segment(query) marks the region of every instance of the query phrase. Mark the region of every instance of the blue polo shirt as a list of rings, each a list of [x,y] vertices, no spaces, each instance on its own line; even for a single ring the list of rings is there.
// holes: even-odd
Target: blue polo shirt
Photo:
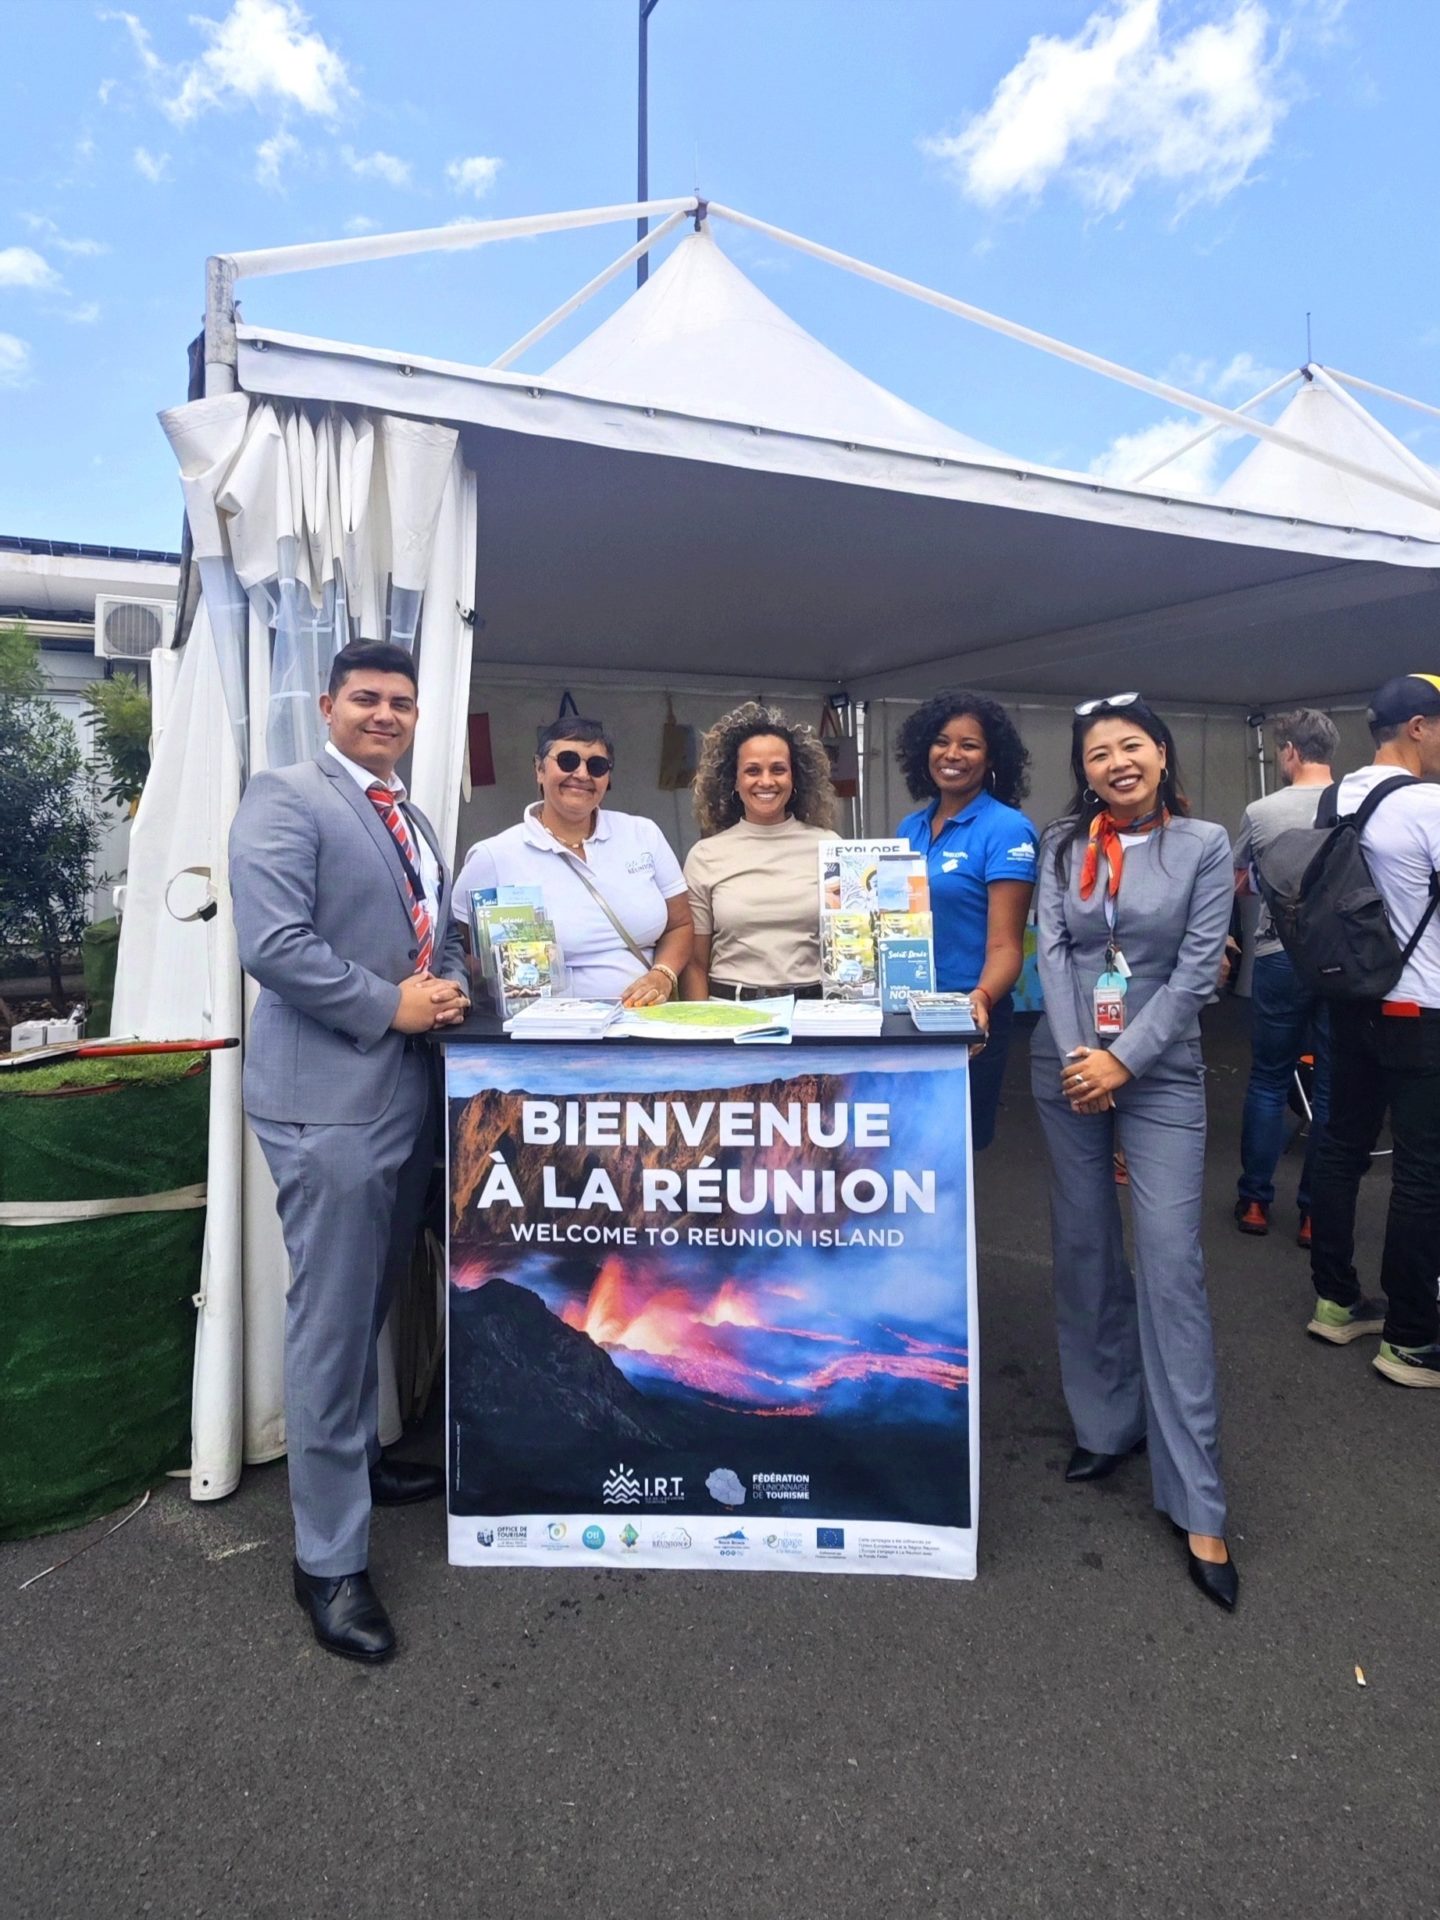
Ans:
[[[994,881],[1035,882],[1037,833],[1029,818],[986,792],[932,834],[936,800],[905,816],[895,830],[914,850],[926,853],[934,929],[937,987],[944,992],[966,992],[976,984],[984,967],[988,913],[988,885]]]

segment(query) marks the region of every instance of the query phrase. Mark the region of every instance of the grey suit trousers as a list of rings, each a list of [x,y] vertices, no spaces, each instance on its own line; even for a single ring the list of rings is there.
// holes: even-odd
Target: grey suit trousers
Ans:
[[[1059,1094],[1059,1061],[1047,1051],[1032,1056],[1032,1087],[1050,1156],[1052,1245],[1062,1382],[1078,1445],[1097,1452],[1123,1453],[1147,1435],[1154,1504],[1189,1532],[1224,1536],[1227,1509],[1220,1471],[1215,1357],[1200,1242],[1206,1116],[1197,1044],[1171,1050],[1182,1057],[1122,1087],[1113,1112],[1077,1116]],[[1112,1158],[1116,1145],[1124,1149],[1129,1173],[1135,1268],[1128,1263]]]
[[[406,1049],[393,1097],[378,1119],[356,1124],[298,1124],[248,1116],[277,1185],[278,1208],[293,1275],[286,1302],[285,1393],[289,1478],[298,1564],[315,1576],[335,1577],[359,1571],[368,1565],[370,1509],[368,1469],[379,1456],[377,1338],[408,1260],[436,1150],[439,1109],[429,1048]]]

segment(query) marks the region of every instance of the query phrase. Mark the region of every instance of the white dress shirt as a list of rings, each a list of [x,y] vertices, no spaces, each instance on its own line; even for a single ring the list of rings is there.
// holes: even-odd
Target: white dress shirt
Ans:
[[[419,869],[425,901],[430,913],[437,952],[440,944],[440,926],[439,911],[441,874],[439,864],[427,838],[406,814],[406,825],[419,856]],[[343,754],[331,743],[327,742],[325,751],[336,759],[367,795],[367,804],[374,805],[368,798],[368,789],[376,783],[388,787],[399,803],[403,803],[407,793],[404,784],[393,773],[387,780],[366,769]]]

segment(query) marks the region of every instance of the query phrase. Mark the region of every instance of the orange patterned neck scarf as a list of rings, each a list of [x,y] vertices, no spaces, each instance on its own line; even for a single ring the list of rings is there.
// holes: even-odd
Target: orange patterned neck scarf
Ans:
[[[1108,867],[1107,893],[1113,899],[1118,893],[1122,875],[1124,851],[1121,841],[1121,834],[1145,834],[1165,825],[1171,817],[1167,808],[1160,806],[1150,813],[1122,826],[1116,822],[1107,810],[1101,810],[1092,821],[1080,876],[1079,891],[1082,899],[1089,899],[1094,891],[1098,877],[1100,860],[1102,855]]]

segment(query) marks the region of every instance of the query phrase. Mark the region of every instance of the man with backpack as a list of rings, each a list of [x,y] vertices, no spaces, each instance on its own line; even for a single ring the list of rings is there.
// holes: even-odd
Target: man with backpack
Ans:
[[[1392,960],[1380,978],[1399,972],[1376,998],[1331,998],[1331,1094],[1329,1123],[1317,1156],[1313,1194],[1311,1264],[1317,1300],[1307,1331],[1338,1345],[1375,1332],[1383,1336],[1373,1365],[1384,1377],[1403,1386],[1440,1387],[1440,1050],[1440,917],[1435,914],[1440,847],[1440,675],[1416,673],[1389,680],[1373,697],[1367,716],[1376,751],[1374,762],[1342,779],[1330,810],[1322,800],[1318,824],[1357,815],[1359,848],[1392,935]],[[1392,1186],[1380,1275],[1385,1304],[1363,1297],[1353,1259],[1357,1190],[1388,1112],[1393,1145]],[[1337,975],[1361,949],[1353,940],[1347,955],[1338,944],[1319,970]],[[1341,923],[1356,893],[1335,899]],[[1371,810],[1364,805],[1383,785],[1389,789]]]
[[[1310,1133],[1297,1190],[1299,1246],[1309,1248],[1314,1165],[1328,1115],[1329,1067],[1326,1004],[1298,975],[1276,931],[1268,904],[1262,903],[1256,926],[1251,984],[1251,1067],[1242,1117],[1241,1171],[1234,1214],[1241,1233],[1266,1235],[1275,1194],[1274,1175],[1284,1144],[1290,1091],[1301,1057],[1313,1052],[1315,1062]],[[1323,712],[1302,709],[1278,716],[1272,726],[1281,786],[1247,806],[1233,852],[1238,894],[1255,892],[1254,873],[1274,837],[1288,829],[1313,827],[1321,793],[1332,784],[1331,762],[1340,742],[1334,722]]]

